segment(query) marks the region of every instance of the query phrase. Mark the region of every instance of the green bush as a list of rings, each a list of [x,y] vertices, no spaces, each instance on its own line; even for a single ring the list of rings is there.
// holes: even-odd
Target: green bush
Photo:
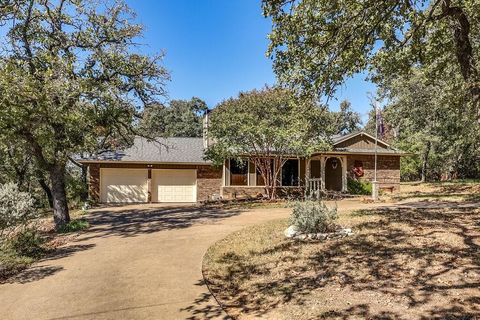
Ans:
[[[70,208],[80,208],[85,201],[88,194],[87,186],[84,181],[81,174],[80,170],[70,170],[66,178],[66,188],[68,203]]]
[[[4,279],[13,275],[25,269],[31,265],[34,261],[34,259],[30,257],[23,256],[19,256],[9,251],[2,250],[0,252],[0,279]]]
[[[290,223],[296,227],[300,231],[304,233],[313,233],[334,231],[336,228],[335,222],[338,217],[336,207],[331,209],[326,206],[323,202],[307,201],[301,202],[299,201],[294,204],[292,213],[290,219]]]
[[[35,261],[45,255],[48,251],[44,245],[44,239],[38,234],[36,230],[29,228],[21,231],[1,243],[0,254],[0,279],[3,279],[13,275],[27,268]]]
[[[60,233],[64,233],[75,232],[83,230],[88,228],[89,226],[89,222],[84,219],[76,219],[71,221],[60,229],[58,232]]]
[[[45,248],[43,247],[44,239],[40,236],[36,230],[32,229],[26,229],[19,233],[9,240],[7,244],[16,254],[20,256],[24,256],[34,258],[38,258],[42,256],[45,252]]]
[[[347,182],[347,189],[349,194],[358,195],[371,195],[372,193],[372,185],[371,183],[367,181],[363,181],[350,178],[349,178]]]
[[[25,228],[32,219],[36,218],[39,214],[34,205],[34,199],[29,193],[20,191],[17,185],[13,183],[9,183],[0,185],[0,238],[8,237],[8,234],[20,228]]]

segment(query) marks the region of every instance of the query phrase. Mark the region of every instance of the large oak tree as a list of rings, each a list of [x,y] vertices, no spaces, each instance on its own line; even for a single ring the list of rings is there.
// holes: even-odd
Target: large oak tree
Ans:
[[[317,105],[311,100],[303,100],[299,102],[289,90],[278,88],[263,88],[265,89],[239,93],[238,97],[227,99],[221,103],[213,110],[208,130],[208,138],[213,143],[207,151],[207,156],[219,165],[226,159],[232,158],[241,161],[251,161],[255,166],[265,182],[265,189],[267,197],[271,199],[275,199],[278,182],[282,167],[289,157],[307,156],[315,152],[330,149],[330,136],[334,130],[332,123],[332,115],[324,108]]]
[[[286,83],[303,93],[319,96],[332,96],[336,88],[352,75],[367,70],[376,82],[382,82],[383,77],[402,76],[410,72],[412,66],[428,66],[430,70],[429,76],[434,77],[450,67],[454,67],[465,83],[473,106],[473,110],[479,113],[480,95],[479,51],[480,23],[480,2],[476,0],[387,0],[383,1],[369,0],[364,1],[298,0],[263,0],[264,14],[272,19],[273,29],[270,35],[271,44],[268,53],[275,61],[274,68],[281,82]]]
[[[134,116],[139,108],[154,103],[164,94],[163,85],[169,76],[160,63],[162,55],[151,57],[138,53],[136,42],[142,32],[142,26],[133,22],[134,14],[122,1],[66,0],[11,0],[2,2],[0,10],[2,30],[6,34],[2,40],[0,54],[0,132],[1,138],[15,143],[20,140],[39,166],[49,177],[53,203],[54,220],[57,228],[69,222],[69,215],[65,187],[65,171],[67,162],[75,155],[97,149],[98,141],[106,141],[108,136],[125,137],[132,132]]]

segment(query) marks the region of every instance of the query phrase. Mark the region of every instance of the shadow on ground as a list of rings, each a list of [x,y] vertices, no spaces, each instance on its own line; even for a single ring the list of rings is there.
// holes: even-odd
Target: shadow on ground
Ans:
[[[1,281],[0,280],[0,284],[11,283],[19,283],[23,284],[26,283],[40,280],[55,274],[63,270],[63,267],[50,265],[49,261],[58,259],[70,256],[77,252],[87,250],[92,248],[96,245],[90,244],[76,245],[72,244],[64,247],[61,247],[50,253],[45,257],[38,261],[35,265]]]
[[[213,296],[209,293],[203,293],[198,297],[188,306],[184,308],[180,309],[180,311],[187,311],[191,316],[185,319],[191,320],[212,319],[220,319],[223,315],[224,319],[230,319],[230,317],[226,316],[224,312],[218,303]],[[196,285],[201,286],[207,285],[203,279],[197,282]]]
[[[131,208],[125,207],[125,209],[112,208],[111,210],[95,210],[88,216],[88,220],[91,226],[88,231],[88,234],[82,237],[82,241],[91,238],[112,236],[129,237],[152,233],[167,230],[187,228],[196,224],[213,223],[216,221],[240,214],[242,211],[239,209],[226,209],[213,207],[193,206],[167,206],[169,207],[139,208]]]
[[[84,242],[98,238],[113,236],[124,237],[131,237],[168,230],[190,227],[197,224],[210,223],[239,214],[241,211],[237,209],[225,209],[212,207],[190,206],[141,207],[127,207],[112,207],[93,210],[86,218],[90,224],[90,228],[82,232],[77,239],[66,245],[58,248],[39,261],[32,267],[22,271],[14,276],[3,279],[0,283],[26,283],[40,280],[60,272],[63,268],[59,266],[49,265],[56,260],[70,256],[78,252],[94,248],[96,244]]]
[[[319,243],[300,243],[284,239],[279,229],[276,236],[268,233],[256,242],[265,245],[259,250],[251,250],[248,254],[238,255],[234,250],[215,257],[215,266],[205,270],[206,277],[214,294],[231,315],[238,315],[304,319],[321,318],[350,319],[366,318],[375,319],[480,319],[480,213],[478,203],[457,204],[436,202],[432,204],[403,204],[397,207],[352,212],[349,222],[356,234],[351,237]],[[228,243],[234,248],[240,244],[231,239]]]

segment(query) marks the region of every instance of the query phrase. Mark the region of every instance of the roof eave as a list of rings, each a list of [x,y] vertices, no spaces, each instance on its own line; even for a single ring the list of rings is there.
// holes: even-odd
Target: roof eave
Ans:
[[[76,162],[78,162],[82,164],[100,164],[104,163],[113,164],[111,163],[120,164],[157,164],[178,165],[211,165],[214,163],[210,162],[176,162],[154,161],[133,161],[111,160],[80,160]]]

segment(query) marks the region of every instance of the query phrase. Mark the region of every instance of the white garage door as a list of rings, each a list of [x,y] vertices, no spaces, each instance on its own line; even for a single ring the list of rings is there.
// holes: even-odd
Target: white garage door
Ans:
[[[100,172],[101,190],[101,202],[125,203],[142,202],[147,202],[148,197],[147,184],[148,171],[144,169],[102,168]]]
[[[177,170],[171,169],[159,169],[157,170],[152,170],[152,193],[154,202],[196,202],[196,170],[182,169]]]

